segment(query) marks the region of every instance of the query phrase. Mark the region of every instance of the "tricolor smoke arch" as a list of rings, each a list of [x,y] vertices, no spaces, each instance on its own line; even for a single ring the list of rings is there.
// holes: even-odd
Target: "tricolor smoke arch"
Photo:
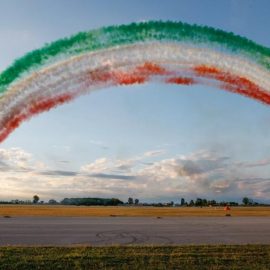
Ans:
[[[0,106],[1,110],[0,121],[0,142],[4,140],[7,136],[25,120],[36,114],[50,109],[60,104],[70,101],[80,95],[102,88],[117,85],[127,85],[155,80],[160,82],[186,85],[201,84],[211,85],[256,99],[266,104],[270,104],[270,49],[257,44],[245,38],[213,28],[187,24],[179,22],[148,22],[126,25],[106,27],[88,32],[79,33],[69,38],[59,40],[40,49],[28,53],[0,74]]]

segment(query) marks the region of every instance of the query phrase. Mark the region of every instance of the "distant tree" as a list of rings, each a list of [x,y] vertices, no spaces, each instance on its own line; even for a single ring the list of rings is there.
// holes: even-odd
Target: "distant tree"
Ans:
[[[112,198],[108,203],[108,205],[114,205],[115,206],[123,204],[123,202],[116,198]]]
[[[192,200],[190,200],[189,206],[194,206],[194,201]]]
[[[139,203],[139,199],[136,198],[134,202],[135,202],[135,205],[138,205]]]
[[[227,204],[227,202],[226,201],[222,201],[218,204],[221,206],[226,206]]]
[[[50,204],[57,204],[58,203],[55,199],[51,199],[47,202]]]
[[[33,198],[33,202],[34,204],[38,203],[39,199],[40,199],[38,195],[34,195]]]
[[[229,202],[228,204],[231,206],[238,206],[238,203],[236,202]]]
[[[209,205],[208,204],[208,203],[206,199],[203,199],[202,201],[202,205],[205,206]]]
[[[250,202],[249,198],[247,197],[243,197],[242,201],[244,205],[248,205]]]
[[[129,197],[128,200],[128,204],[130,204],[130,205],[134,203],[133,198]]]
[[[195,204],[197,206],[202,206],[203,202],[204,201],[200,198],[197,198]]]
[[[208,204],[213,206],[217,204],[218,203],[214,200],[210,200],[209,202],[208,200]]]
[[[181,198],[181,206],[184,206],[185,204],[185,199],[183,198]]]

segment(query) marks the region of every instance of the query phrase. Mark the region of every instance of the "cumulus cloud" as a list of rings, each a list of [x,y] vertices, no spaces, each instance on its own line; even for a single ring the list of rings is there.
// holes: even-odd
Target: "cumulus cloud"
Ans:
[[[98,159],[92,163],[87,164],[82,166],[81,169],[82,172],[87,173],[100,173],[105,171],[109,169],[107,168],[110,168],[110,160],[106,158],[101,158],[99,159]]]
[[[2,164],[9,164],[6,166],[12,166],[20,168],[24,168],[28,166],[30,161],[31,161],[31,154],[28,153],[19,148],[11,148],[9,149],[0,149],[0,160]]]
[[[112,196],[124,199],[130,196],[138,197],[142,199],[173,198],[196,196],[219,199],[234,198],[240,198],[244,196],[249,196],[260,199],[267,199],[270,194],[270,179],[264,176],[263,170],[251,173],[251,168],[267,168],[269,162],[263,161],[244,162],[234,161],[231,157],[221,156],[214,152],[208,151],[195,152],[188,155],[176,156],[171,158],[163,159],[154,154],[143,154],[127,159],[100,158],[82,166],[76,170],[61,170],[51,168],[42,162],[35,159],[33,155],[19,148],[12,148],[8,149],[0,149],[0,165],[1,193],[2,199],[26,198],[30,198],[37,192],[44,200],[53,197],[57,199],[69,196]],[[152,157],[156,158],[149,161]]]
[[[5,171],[10,170],[10,166],[3,161],[0,160],[0,169],[1,171]]]
[[[102,158],[98,159],[91,163],[84,165],[80,169],[82,173],[86,173],[91,174],[106,172],[113,172],[130,173],[134,170],[137,165],[138,167],[138,161],[142,158],[136,157],[135,158],[122,160],[124,159],[114,159]]]
[[[193,154],[186,156],[182,156],[175,158],[169,159],[165,159],[154,163],[141,171],[141,173],[145,173],[148,175],[152,175],[157,177],[157,179],[170,178],[186,177],[191,179],[192,178],[196,178],[196,176],[201,176],[211,172],[226,168],[227,164],[226,163],[227,157],[220,157],[205,155],[205,153],[198,152],[197,154]]]

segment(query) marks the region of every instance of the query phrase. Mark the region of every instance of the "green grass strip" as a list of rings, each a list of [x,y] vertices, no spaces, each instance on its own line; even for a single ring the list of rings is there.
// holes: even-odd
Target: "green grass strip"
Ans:
[[[203,245],[195,246],[133,246],[87,247],[0,247],[0,269],[4,269],[15,270],[15,269],[26,270],[45,269],[43,270],[68,269],[140,269],[190,269],[188,270],[197,269],[250,269],[254,270],[259,269],[270,269],[270,245]]]

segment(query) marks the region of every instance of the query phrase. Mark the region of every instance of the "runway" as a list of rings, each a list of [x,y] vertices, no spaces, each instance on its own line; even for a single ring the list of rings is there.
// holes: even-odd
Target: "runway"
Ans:
[[[26,245],[33,246],[38,245],[55,246],[78,245],[90,245],[97,246],[119,244],[127,245],[132,244],[136,245],[153,244],[169,245],[184,244],[270,244],[270,217],[182,217],[178,218],[174,217],[155,218],[151,217],[18,217],[6,218],[0,217],[0,246],[13,245]]]

